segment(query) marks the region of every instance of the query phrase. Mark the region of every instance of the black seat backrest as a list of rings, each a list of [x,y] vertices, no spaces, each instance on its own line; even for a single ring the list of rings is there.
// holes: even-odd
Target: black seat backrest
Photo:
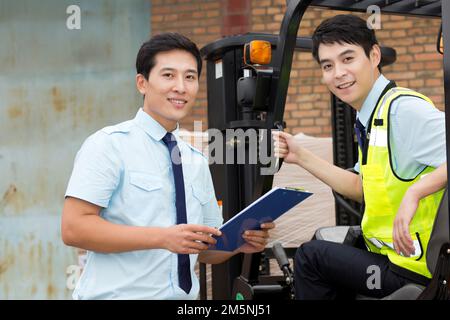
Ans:
[[[429,242],[428,246],[426,259],[427,261],[427,266],[430,272],[434,274],[440,250],[443,244],[450,241],[449,219],[448,198],[448,190],[446,189],[441,201],[435,220]]]

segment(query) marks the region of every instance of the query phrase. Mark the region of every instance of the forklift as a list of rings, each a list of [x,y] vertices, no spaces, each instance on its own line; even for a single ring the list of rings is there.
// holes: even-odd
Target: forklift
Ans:
[[[377,5],[381,13],[441,19],[441,27],[437,39],[437,50],[443,55],[444,77],[447,165],[449,161],[450,136],[450,1],[438,0],[288,0],[285,14],[278,35],[250,33],[222,38],[203,47],[201,53],[207,64],[208,126],[223,132],[223,154],[238,148],[249,151],[249,144],[246,139],[228,138],[225,133],[228,129],[253,130],[266,133],[258,137],[259,146],[272,150],[271,130],[282,130],[286,128],[283,118],[294,51],[311,51],[312,38],[297,37],[302,18],[307,9],[311,7],[352,12],[365,12],[369,6]],[[297,248],[284,248],[278,243],[259,254],[240,254],[222,264],[212,266],[212,299],[260,300],[271,299],[293,299],[293,273],[289,261],[294,255]],[[257,163],[210,164],[217,200],[222,201],[223,219],[227,221],[272,188],[273,176],[282,164],[281,160],[270,174],[261,174],[261,169],[271,169],[258,160]],[[427,256],[427,265],[433,275],[432,281],[427,288],[407,285],[385,299],[415,299],[419,297],[430,299],[450,299],[450,230],[447,192],[446,191],[437,215]],[[331,94],[333,157],[334,164],[344,169],[351,168],[357,161],[357,145],[353,131],[356,115],[352,108]],[[362,217],[360,205],[334,192],[336,212],[336,227],[317,229],[314,239],[340,238],[340,243],[353,242],[360,232],[358,226]],[[394,48],[382,47],[381,67],[393,64],[397,58]],[[200,263],[200,299],[207,299],[206,265]],[[284,275],[280,276],[270,275],[270,259],[276,259]]]

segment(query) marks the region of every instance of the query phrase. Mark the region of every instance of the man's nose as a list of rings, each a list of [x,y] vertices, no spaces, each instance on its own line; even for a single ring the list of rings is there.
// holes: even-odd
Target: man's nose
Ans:
[[[344,66],[341,64],[336,64],[335,67],[335,78],[341,78],[346,75],[346,70],[345,66]]]
[[[178,92],[180,93],[184,93],[186,89],[185,88],[185,82],[183,77],[177,77],[173,90]]]

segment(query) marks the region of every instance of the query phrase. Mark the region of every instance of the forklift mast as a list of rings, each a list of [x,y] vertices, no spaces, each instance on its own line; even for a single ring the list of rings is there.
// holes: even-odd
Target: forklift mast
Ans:
[[[274,112],[273,102],[275,98],[273,90],[277,77],[276,57],[263,71],[249,68],[244,64],[243,48],[245,44],[253,40],[264,40],[270,43],[276,56],[278,36],[261,34],[248,34],[221,39],[203,48],[201,52],[207,63],[208,127],[221,130],[223,139],[218,145],[223,145],[222,155],[234,153],[233,164],[225,161],[210,164],[217,199],[222,202],[223,217],[226,221],[255,200],[272,188],[273,174],[261,175],[261,169],[269,167],[261,164],[259,157],[256,164],[247,163],[237,164],[237,149],[244,151],[248,160],[249,146],[247,139],[238,139],[229,133],[238,130],[257,132],[260,151],[264,143],[267,150],[271,150],[271,139],[270,130],[274,128],[283,129],[282,112]],[[212,266],[212,293],[214,299],[230,299],[233,281],[245,270],[249,281],[257,281],[261,257],[260,253],[255,255],[236,256],[221,265]],[[294,37],[295,47],[306,51],[311,48],[311,39],[300,38]],[[213,144],[218,141],[208,141]]]

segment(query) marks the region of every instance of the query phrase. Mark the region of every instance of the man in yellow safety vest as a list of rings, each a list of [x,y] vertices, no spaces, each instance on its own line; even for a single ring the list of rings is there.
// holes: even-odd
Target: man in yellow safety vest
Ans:
[[[321,22],[313,34],[313,55],[320,65],[324,82],[332,93],[357,111],[355,130],[359,146],[359,159],[355,166],[356,174],[333,165],[319,158],[301,146],[293,136],[283,132],[274,132],[275,144],[275,154],[289,163],[296,163],[345,197],[364,203],[365,207],[361,224],[365,246],[359,248],[322,240],[315,240],[305,243],[298,249],[295,259],[295,286],[297,299],[326,299],[351,298],[358,294],[379,298],[387,295],[408,283],[427,284],[431,276],[426,264],[426,251],[435,216],[447,179],[444,113],[438,110],[427,97],[415,91],[397,86],[382,75],[379,67],[381,56],[380,48],[374,32],[363,19],[352,15],[339,15]],[[374,271],[378,272],[378,281],[368,281]]]

